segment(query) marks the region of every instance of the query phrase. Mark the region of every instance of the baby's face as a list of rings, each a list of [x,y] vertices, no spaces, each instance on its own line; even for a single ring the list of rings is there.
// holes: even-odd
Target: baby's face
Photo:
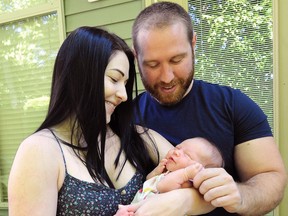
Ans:
[[[178,145],[174,148],[169,151],[166,156],[167,161],[166,168],[169,171],[174,171],[188,166],[195,162],[195,161],[201,163],[201,157],[204,153],[205,155],[205,150],[202,145],[195,145],[190,143],[192,142],[185,142],[185,141]]]

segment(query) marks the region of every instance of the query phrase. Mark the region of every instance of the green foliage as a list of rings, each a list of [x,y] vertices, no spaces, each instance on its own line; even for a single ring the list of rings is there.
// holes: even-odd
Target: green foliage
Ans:
[[[272,0],[220,0],[216,1],[212,0],[201,0],[197,1],[189,0],[189,10],[197,37],[196,58],[195,73],[196,78],[206,80],[212,82],[226,85],[240,89],[256,101],[269,117],[270,124],[272,125],[273,111],[273,77],[272,20]]]
[[[56,51],[58,47],[58,36],[56,33],[54,38],[50,37],[47,41],[47,33],[54,36],[54,32],[58,32],[57,24],[57,18],[56,14],[52,14],[39,17],[20,21],[0,26],[0,30],[1,34],[0,39],[1,46],[0,53],[0,67],[1,71],[0,76],[1,80],[0,85],[0,107],[5,108],[22,109],[33,108],[30,101],[39,99],[40,103],[37,103],[37,110],[41,104],[41,98],[44,96],[48,96],[50,91],[42,91],[50,88],[51,78],[53,65],[56,55]],[[43,109],[47,110],[47,102],[43,102]]]
[[[8,201],[7,190],[7,179],[14,156],[20,142],[37,128],[46,115],[48,106],[53,66],[59,45],[59,35],[57,13],[51,13],[38,16],[0,25],[0,120],[0,204]]]
[[[25,9],[30,8],[34,6],[36,6],[47,2],[51,0],[3,0],[1,1],[0,2],[0,14],[3,13],[7,13],[16,11]]]

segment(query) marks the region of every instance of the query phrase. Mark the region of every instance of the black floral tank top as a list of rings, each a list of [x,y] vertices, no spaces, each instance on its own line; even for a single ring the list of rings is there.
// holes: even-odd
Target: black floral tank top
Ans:
[[[134,197],[136,193],[142,186],[145,179],[143,175],[138,172],[135,174],[127,184],[127,185],[122,188],[118,189],[113,189],[99,183],[93,183],[80,180],[70,175],[67,171],[66,163],[62,148],[57,138],[51,130],[58,143],[60,147],[64,162],[65,166],[65,178],[62,186],[58,193],[57,216],[71,216],[69,215],[78,216],[113,216],[117,212],[119,204],[130,204]]]

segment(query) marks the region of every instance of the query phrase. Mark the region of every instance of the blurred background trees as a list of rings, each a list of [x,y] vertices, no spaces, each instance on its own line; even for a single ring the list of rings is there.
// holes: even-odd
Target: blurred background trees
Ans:
[[[191,16],[197,37],[195,78],[225,85],[240,89],[258,103],[258,104],[264,111],[268,117],[270,125],[273,126],[273,42],[272,19],[272,0],[188,0],[189,5],[188,9]]]

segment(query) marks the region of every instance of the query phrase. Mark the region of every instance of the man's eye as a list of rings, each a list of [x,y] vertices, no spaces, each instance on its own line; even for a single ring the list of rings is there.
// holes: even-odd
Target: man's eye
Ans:
[[[151,65],[148,67],[152,68],[156,68],[158,66],[156,65]]]
[[[173,64],[177,64],[181,62],[182,60],[182,58],[179,58],[175,59],[171,60],[171,61]]]
[[[150,68],[155,68],[159,65],[156,63],[147,63],[146,66]]]

